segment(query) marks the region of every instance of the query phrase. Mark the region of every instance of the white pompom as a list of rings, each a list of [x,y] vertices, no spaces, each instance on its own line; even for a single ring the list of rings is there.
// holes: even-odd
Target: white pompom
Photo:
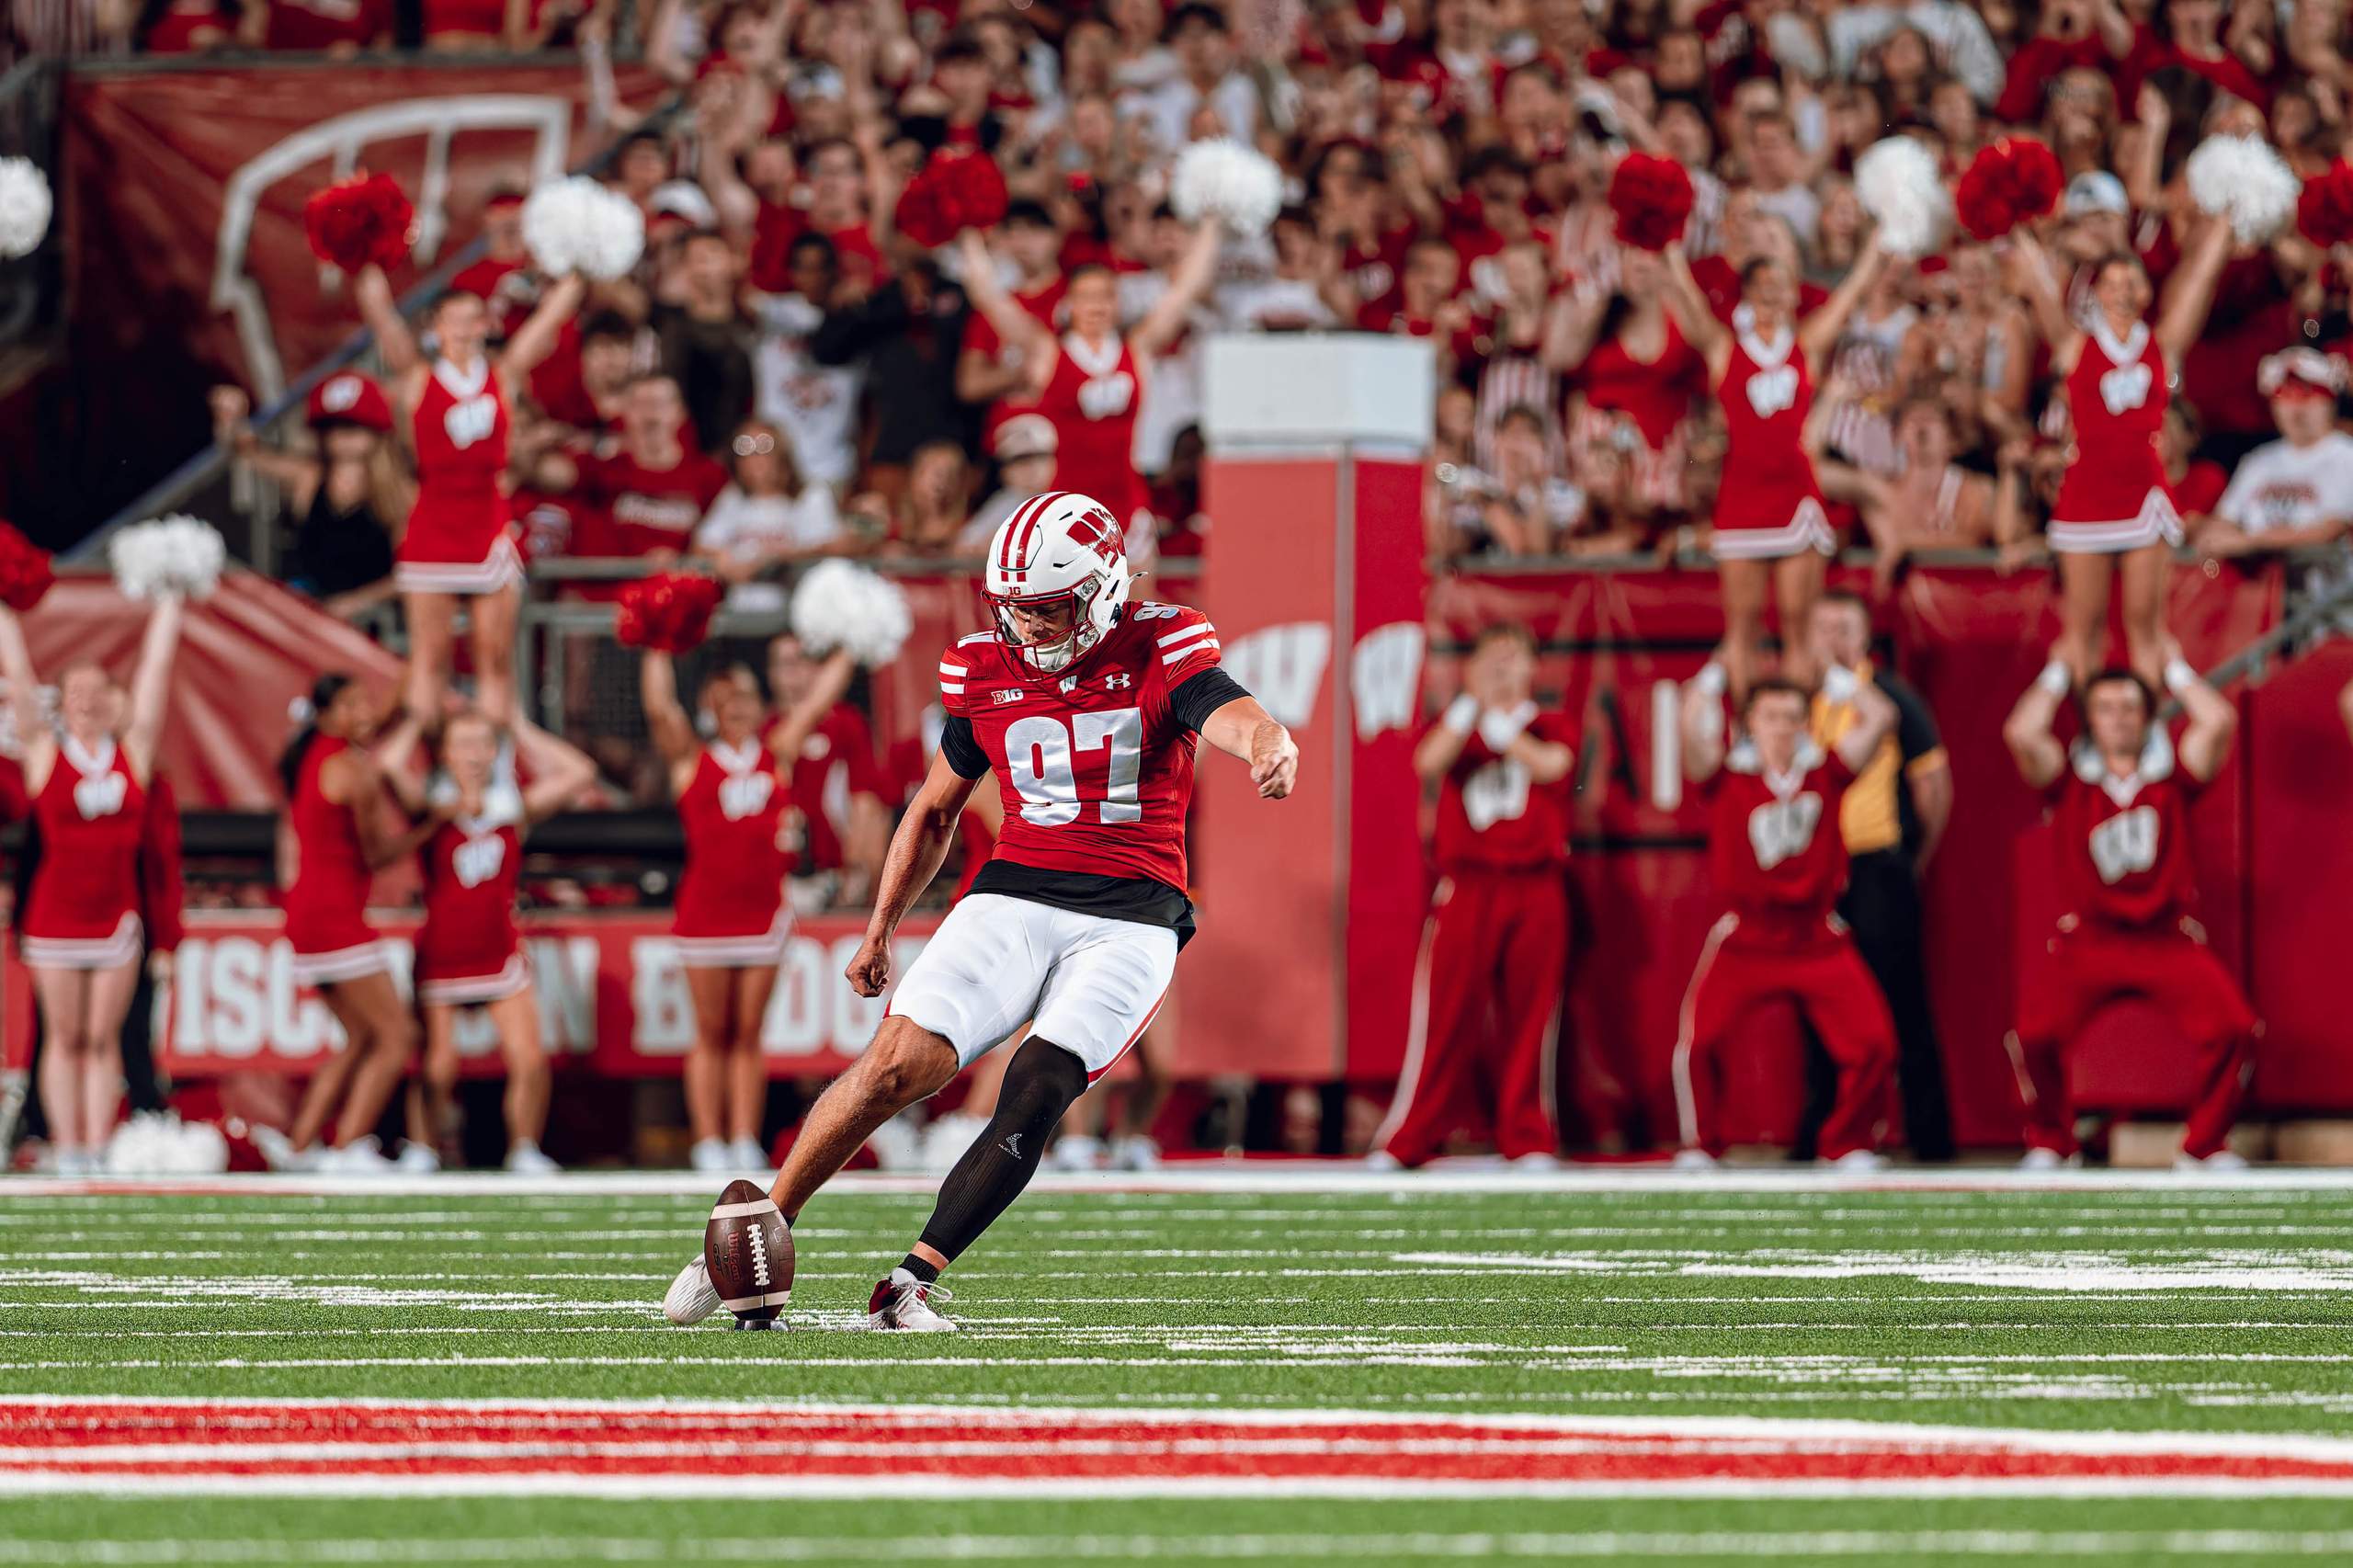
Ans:
[[[845,648],[859,665],[871,667],[886,665],[895,659],[912,631],[912,616],[904,596],[898,586],[872,572],[844,560],[835,559],[818,562],[803,575],[793,595],[790,614],[793,631],[810,653],[823,655]]]
[[[2186,160],[2186,178],[2195,203],[2206,214],[2225,218],[2240,244],[2254,244],[2270,240],[2296,213],[2302,183],[2271,146],[2256,137],[2213,136],[2201,142]]]
[[[219,1174],[228,1169],[228,1148],[221,1131],[209,1122],[184,1123],[172,1112],[142,1111],[117,1128],[103,1153],[107,1173],[118,1176],[194,1175]]]
[[[52,213],[52,197],[44,174],[28,160],[19,157],[0,158],[0,257],[22,257],[36,250],[46,234]]]
[[[1918,140],[1899,136],[1879,141],[1855,160],[1854,188],[1862,206],[1877,222],[1880,246],[1893,256],[1915,259],[1939,250],[1954,217],[1951,198],[1940,177],[1934,156]]]
[[[227,560],[222,536],[210,525],[180,513],[129,527],[118,531],[109,544],[109,559],[119,588],[131,599],[146,599],[174,597],[201,600],[211,596]]]
[[[1213,215],[1236,236],[1254,237],[1266,233],[1282,208],[1282,176],[1276,164],[1253,149],[1231,139],[1215,139],[1190,143],[1178,157],[1170,184],[1170,201],[1178,217],[1190,223]]]
[[[577,271],[593,279],[608,280],[624,276],[635,267],[644,247],[644,218],[632,201],[587,176],[574,176],[538,187],[524,202],[521,217],[525,243],[539,270],[552,278]]]

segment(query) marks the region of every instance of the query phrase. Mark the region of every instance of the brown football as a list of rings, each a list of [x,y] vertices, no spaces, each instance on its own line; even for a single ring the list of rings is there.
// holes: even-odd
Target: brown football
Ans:
[[[794,1269],[794,1251],[791,1234],[776,1205],[764,1189],[749,1180],[735,1180],[726,1187],[711,1212],[706,1227],[705,1259],[711,1283],[724,1305],[741,1323],[765,1324],[774,1320],[789,1301]]]

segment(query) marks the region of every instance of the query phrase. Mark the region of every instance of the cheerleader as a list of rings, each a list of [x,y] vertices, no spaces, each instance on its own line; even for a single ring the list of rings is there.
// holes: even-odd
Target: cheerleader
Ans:
[[[2073,434],[2065,470],[2046,531],[2060,567],[2062,627],[2056,655],[2067,663],[2079,687],[2105,662],[2111,585],[2120,576],[2128,662],[2156,690],[2165,668],[2165,600],[2171,551],[2184,540],[2183,527],[2168,484],[2161,441],[2171,390],[2183,358],[2200,335],[2233,241],[2228,222],[2209,218],[2169,289],[2154,329],[2144,319],[2153,300],[2153,287],[2140,257],[2121,251],[2093,264],[2091,300],[2078,322],[2068,319],[2054,264],[2023,228],[2015,236],[2029,301],[2051,350],[2052,372],[2063,384]]]
[[[374,872],[415,852],[441,824],[438,817],[389,835],[381,810],[386,791],[381,766],[366,747],[380,725],[380,704],[369,691],[347,676],[321,676],[310,698],[311,718],[290,742],[278,765],[290,803],[279,834],[279,869],[293,982],[316,989],[345,1034],[345,1045],[311,1078],[290,1130],[255,1129],[253,1141],[274,1168],[368,1174],[391,1168],[372,1131],[407,1071],[416,1043],[415,1019],[393,978],[392,951],[366,923],[366,904]],[[416,742],[416,721],[404,716],[384,743],[389,755],[404,755]],[[320,1148],[332,1133],[332,1151]]]
[[[424,1021],[423,1113],[410,1134],[434,1147],[449,1119],[460,1066],[454,1030],[461,1009],[483,1007],[496,1031],[507,1074],[504,1108],[508,1143],[506,1169],[517,1174],[548,1175],[560,1168],[540,1149],[550,1100],[551,1071],[541,1040],[532,975],[516,927],[522,843],[532,827],[573,802],[595,780],[595,766],[585,755],[547,734],[533,733],[539,774],[521,790],[501,778],[502,734],[484,714],[470,709],[447,721],[438,751],[447,779],[439,810],[405,774],[406,756],[387,753],[381,762],[413,822],[435,824],[421,851],[425,917],[415,943],[413,978]]]
[[[1051,488],[1095,496],[1119,520],[1130,555],[1149,559],[1156,528],[1146,486],[1134,463],[1136,431],[1154,358],[1174,345],[1213,279],[1222,231],[1215,220],[1199,225],[1165,289],[1135,327],[1122,334],[1119,324],[1120,289],[1112,269],[1100,264],[1084,264],[1069,273],[1064,300],[1069,329],[1058,335],[1006,291],[979,231],[968,229],[961,235],[962,282],[972,303],[1007,347],[1019,349],[1025,380],[1011,395],[1034,403],[1058,431],[1057,462]]]
[[[514,719],[512,661],[522,565],[512,534],[506,475],[512,408],[530,370],[547,358],[584,297],[585,284],[575,274],[554,285],[495,356],[485,347],[491,314],[480,295],[453,290],[434,301],[426,321],[437,356],[428,363],[401,313],[381,268],[370,264],[358,275],[356,296],[391,375],[395,427],[404,434],[416,468],[417,494],[396,554],[394,585],[401,597],[411,646],[404,704],[421,725],[438,722],[450,664],[460,599],[467,604],[479,703],[495,724]]]
[[[1778,602],[1784,633],[1780,672],[1805,685],[1814,675],[1800,632],[1823,585],[1826,559],[1837,550],[1804,436],[1813,383],[1824,358],[1887,263],[1885,254],[1873,243],[1826,301],[1801,320],[1798,313],[1799,278],[1784,262],[1768,257],[1754,258],[1740,271],[1741,301],[1728,326],[1714,315],[1679,244],[1666,249],[1670,306],[1685,336],[1706,360],[1708,379],[1723,410],[1727,438],[1712,531],[1727,631],[1719,656],[1737,704],[1754,677],[1768,596]]]
[[[62,1175],[92,1175],[115,1124],[123,1078],[119,1038],[142,958],[141,847],[146,836],[147,805],[182,619],[181,600],[165,597],[150,614],[128,697],[102,666],[85,661],[70,664],[58,675],[55,724],[42,714],[38,685],[20,621],[14,612],[0,607],[0,661],[23,750],[24,789],[43,850],[21,914],[21,949],[41,1012],[45,1036],[37,1085]]]
[[[696,1015],[696,1038],[685,1062],[685,1088],[697,1171],[753,1170],[767,1164],[759,1138],[767,1093],[759,1037],[791,923],[784,889],[801,833],[790,805],[791,760],[847,686],[853,666],[849,654],[838,651],[824,662],[809,691],[761,739],[766,712],[756,676],[744,665],[722,664],[703,678],[697,698],[715,731],[706,744],[679,699],[671,655],[648,649],[642,661],[642,700],[652,737],[666,768],[686,838],[686,866],[676,894],[673,932]]]

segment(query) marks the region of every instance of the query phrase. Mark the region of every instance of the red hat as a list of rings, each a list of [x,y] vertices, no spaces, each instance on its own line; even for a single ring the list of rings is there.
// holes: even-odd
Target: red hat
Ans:
[[[2308,347],[2295,347],[2267,357],[2259,364],[2257,384],[2265,397],[2302,396],[2335,398],[2347,384],[2345,361]]]
[[[313,388],[307,402],[307,421],[313,428],[331,424],[351,424],[380,432],[389,432],[392,426],[391,408],[383,391],[365,374],[346,370],[329,377]]]

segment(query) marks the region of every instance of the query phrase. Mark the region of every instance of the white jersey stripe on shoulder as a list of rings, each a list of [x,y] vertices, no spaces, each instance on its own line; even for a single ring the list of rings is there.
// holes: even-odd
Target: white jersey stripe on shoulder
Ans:
[[[1192,639],[1214,634],[1213,624],[1204,621],[1157,639],[1157,645],[1164,649]]]
[[[955,646],[961,647],[979,642],[992,641],[997,634],[991,631],[983,631],[962,636],[958,639]]]
[[[1163,654],[1164,665],[1173,665],[1204,652],[1217,652],[1221,646],[1214,638],[1207,641],[1194,643]]]
[[[961,695],[965,689],[964,683],[942,681],[939,687],[944,693],[951,695]]]
[[[943,660],[938,668],[942,676],[957,676],[970,673],[965,665]]]

